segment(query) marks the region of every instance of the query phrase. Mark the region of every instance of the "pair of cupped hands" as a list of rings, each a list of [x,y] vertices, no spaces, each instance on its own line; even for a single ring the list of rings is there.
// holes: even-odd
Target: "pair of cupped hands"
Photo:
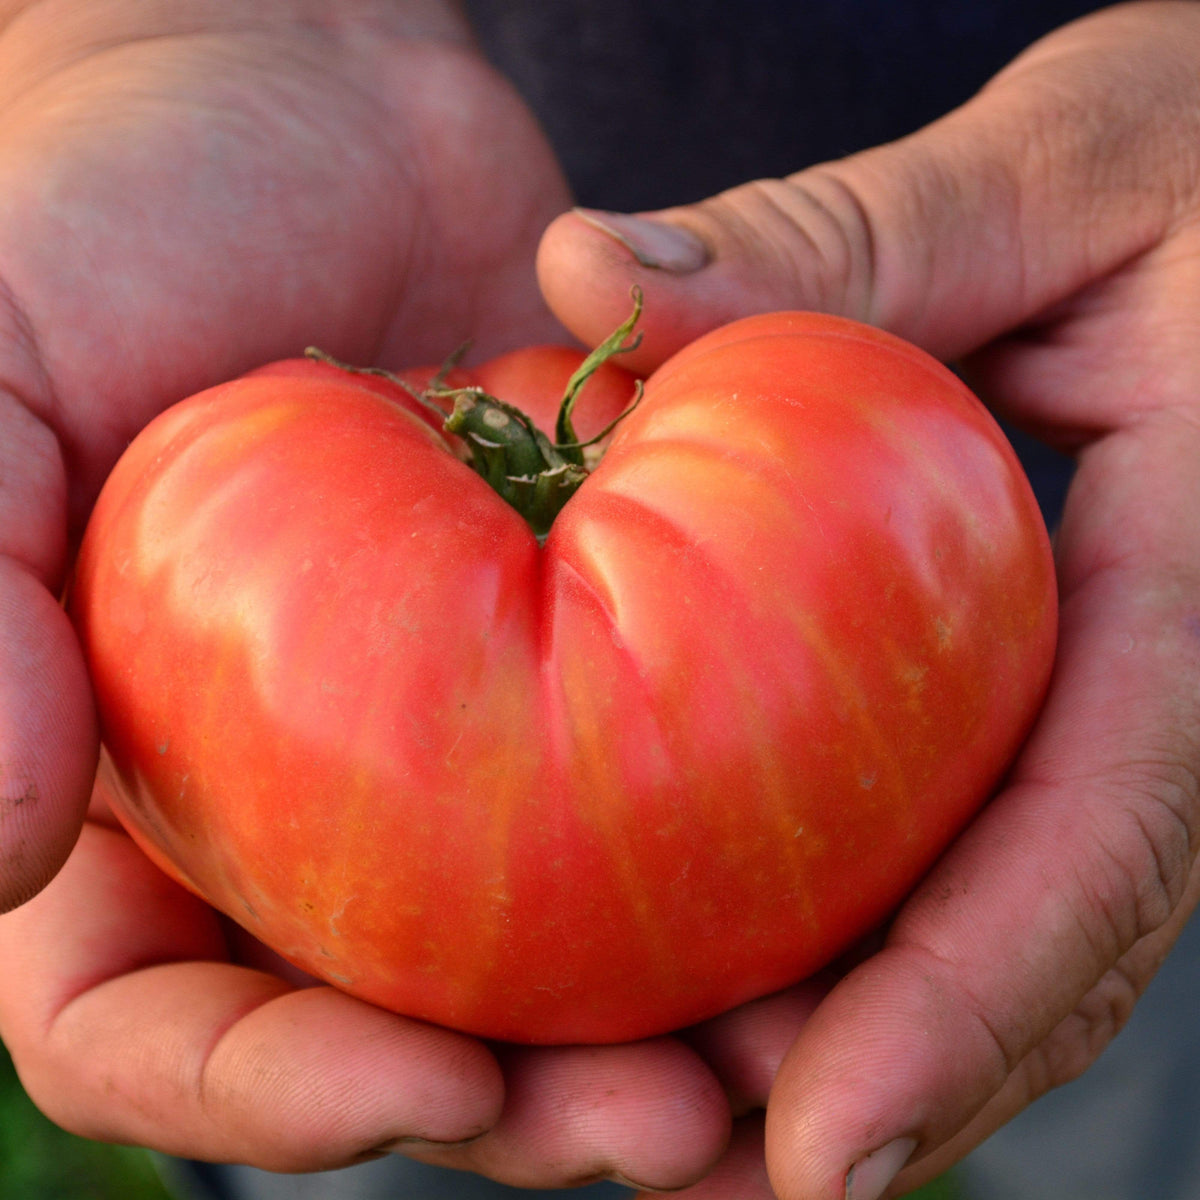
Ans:
[[[1186,1],[1124,5],[1065,28],[1030,49],[963,108],[898,143],[653,215],[577,214],[548,145],[509,85],[484,63],[456,9],[439,1],[281,0],[171,5],[45,0],[0,8],[0,894],[0,1030],[35,1101],[58,1123],[88,1136],[291,1172],[336,1167],[390,1150],[538,1188],[607,1177],[701,1199],[869,1200],[935,1176],[1044,1091],[1084,1070],[1124,1021],[1195,905],[1200,736],[1200,7]],[[1007,417],[1078,458],[1056,544],[1062,607],[1059,657],[1047,704],[1005,786],[901,909],[880,944],[838,979],[810,981],[673,1037],[604,1048],[496,1048],[255,967],[213,912],[162,877],[90,796],[98,739],[88,681],[59,596],[86,513],[123,446],[166,403],[316,341],[342,359],[395,366],[435,360],[470,335],[481,354],[570,333],[593,345],[625,318],[634,282],[654,305],[634,366],[645,372],[700,332],[752,311],[809,307],[869,320],[963,365],[980,392]]]

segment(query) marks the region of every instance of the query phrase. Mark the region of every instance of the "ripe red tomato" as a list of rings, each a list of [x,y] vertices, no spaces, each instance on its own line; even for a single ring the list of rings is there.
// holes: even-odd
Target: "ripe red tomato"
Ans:
[[[662,367],[540,546],[525,521],[467,466],[426,408],[393,383],[319,363],[283,363],[196,395],[154,421],[119,462],[98,503],[80,557],[72,607],[92,669],[121,820],[162,867],[305,970],[386,1008],[495,1038],[541,1043],[627,1040],[681,1027],[807,976],[884,919],[994,788],[1039,710],[1053,656],[1057,609],[1048,537],[1022,472],[991,416],[950,372],[897,338],[832,316],[786,313],[748,318],[700,339]],[[443,383],[504,378],[504,398],[547,417],[544,357],[564,356],[550,390],[555,399],[581,355],[534,349]],[[629,401],[629,379],[613,366],[582,395],[579,423],[598,400],[590,436]]]

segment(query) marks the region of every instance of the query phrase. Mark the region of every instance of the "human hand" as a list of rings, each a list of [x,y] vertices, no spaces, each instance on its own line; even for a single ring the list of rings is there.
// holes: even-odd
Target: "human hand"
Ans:
[[[449,6],[437,1],[344,5],[299,0],[171,6],[50,0],[7,6],[0,38],[0,172],[5,200],[0,218],[0,644],[0,764],[0,910],[28,899],[59,867],[78,831],[95,763],[97,732],[77,646],[57,604],[72,544],[102,480],[132,434],[171,400],[317,341],[348,359],[441,357],[471,334],[486,351],[556,329],[540,302],[529,265],[536,234],[566,203],[566,190],[549,152],[523,107],[469,46],[469,34]],[[520,157],[522,173],[488,168]]]
[[[340,358],[394,365],[440,359],[471,334],[481,355],[559,332],[537,292],[532,265],[536,236],[569,199],[555,163],[524,108],[474,51],[453,7],[431,0],[391,3],[297,0],[160,5],[48,0],[6,7],[0,43],[0,271],[4,284],[0,332],[0,525],[8,558],[0,572],[4,785],[14,789],[2,832],[4,902],[23,901],[52,875],[76,838],[97,754],[89,691],[72,634],[57,603],[73,545],[101,482],[130,437],[169,401],[316,342]],[[491,1130],[462,1160],[517,1182],[555,1182],[613,1173],[667,1186],[696,1177],[720,1152],[729,1119],[723,1098],[697,1056],[666,1038],[633,1050],[492,1053],[474,1040],[392,1016],[326,988],[303,987],[150,865],[110,821],[100,799],[67,866],[38,896],[0,920],[0,1030],[35,1101],[59,1123],[83,1135],[293,1171],[338,1166],[397,1144],[458,1142]]]
[[[741,1105],[767,1104],[764,1132],[748,1117],[723,1164],[687,1196],[811,1200],[898,1194],[941,1172],[1038,1095],[1084,1070],[1123,1023],[1195,905],[1200,881],[1194,863],[1200,763],[1200,526],[1200,360],[1196,293],[1200,290],[1200,9],[1189,3],[1142,3],[1115,8],[1063,29],[1028,51],[966,107],[900,143],[637,221],[609,215],[560,217],[541,244],[542,289],[563,321],[585,340],[613,324],[634,281],[646,292],[644,369],[708,328],[752,311],[804,307],[844,313],[891,329],[946,359],[963,359],[980,393],[1015,421],[1078,458],[1057,542],[1062,607],[1059,661],[1047,705],[1006,785],[898,914],[881,949],[845,975],[807,1023],[755,1006],[708,1031],[704,1049],[723,1075],[759,1081]],[[887,1178],[910,1160],[890,1192]]]

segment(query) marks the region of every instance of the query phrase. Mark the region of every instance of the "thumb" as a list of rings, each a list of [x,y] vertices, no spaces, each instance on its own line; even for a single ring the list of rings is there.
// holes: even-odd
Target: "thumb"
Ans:
[[[11,560],[0,558],[0,912],[16,907],[36,894],[57,873],[73,846],[80,830],[95,768],[97,739],[90,689],[77,640],[61,606],[36,578]]]
[[[16,907],[33,896],[55,875],[76,842],[91,789],[96,764],[98,740],[91,690],[79,643],[58,599],[67,555],[67,486],[60,440],[11,392],[0,390],[0,912]],[[11,361],[5,365],[14,378],[19,372]]]
[[[847,315],[889,329],[944,359],[964,354],[1028,320],[1156,244],[1168,229],[1195,170],[1197,14],[1190,3],[1128,5],[1070,25],[1031,48],[966,105],[906,139],[781,179],[755,181],[694,205],[632,216],[579,210],[561,216],[545,233],[538,257],[540,286],[559,319],[588,344],[594,344],[627,314],[632,283],[645,291],[644,343],[632,365],[645,370],[710,328],[753,312],[801,307]],[[1169,129],[1164,111],[1180,124]]]

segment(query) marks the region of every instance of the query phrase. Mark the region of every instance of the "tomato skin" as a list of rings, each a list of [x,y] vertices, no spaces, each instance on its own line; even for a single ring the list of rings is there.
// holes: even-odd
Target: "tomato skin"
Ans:
[[[1023,474],[992,418],[952,374],[902,341],[836,317],[776,313],[735,323],[690,345],[651,377],[643,404],[620,425],[601,463],[558,517],[544,547],[393,385],[310,363],[278,364],[188,399],[152,423],[117,466],[98,503],[81,551],[72,606],[94,676],[119,816],[155,861],[296,964],[383,1007],[494,1038],[536,1043],[620,1041],[676,1029],[809,975],[888,915],[995,787],[1038,711],[1053,659],[1057,608],[1048,538]],[[600,428],[629,398],[617,374],[595,423]],[[518,354],[503,399],[544,409],[522,392]],[[529,392],[546,392],[543,359],[529,358]]]

